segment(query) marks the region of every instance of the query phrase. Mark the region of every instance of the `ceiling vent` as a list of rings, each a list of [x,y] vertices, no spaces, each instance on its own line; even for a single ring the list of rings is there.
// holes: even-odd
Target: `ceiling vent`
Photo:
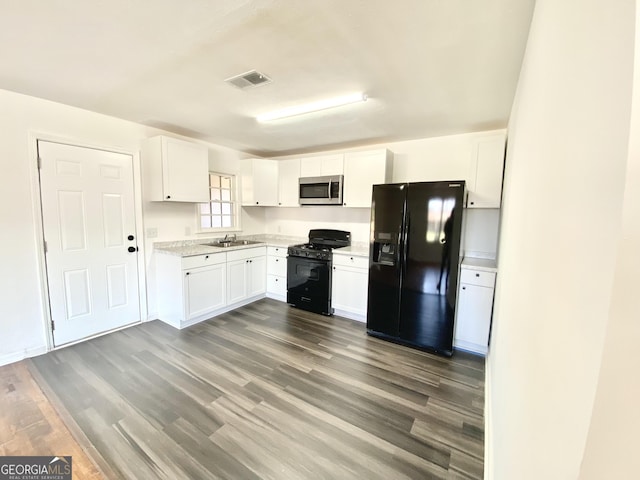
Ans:
[[[270,78],[265,75],[254,70],[235,76],[227,79],[224,81],[240,89],[251,88],[267,84],[273,82]]]

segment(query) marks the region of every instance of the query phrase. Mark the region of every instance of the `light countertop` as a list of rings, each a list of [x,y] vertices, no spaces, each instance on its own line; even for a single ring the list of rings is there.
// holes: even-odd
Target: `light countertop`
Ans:
[[[205,245],[201,245],[202,243],[213,242],[219,240],[219,238],[204,238],[196,240],[188,240],[169,242],[158,242],[154,243],[154,250],[161,254],[180,256],[184,257],[219,253],[236,250],[265,246],[285,247],[306,242],[307,238],[272,235],[239,236],[237,240],[250,240],[260,242],[255,244],[234,246],[230,247],[221,247]]]
[[[229,251],[263,246],[286,247],[293,245],[302,244],[307,242],[309,238],[303,237],[262,234],[263,235],[241,236],[237,240],[249,240],[261,242],[257,244],[245,245],[241,245],[230,247],[221,247],[202,245],[200,244],[220,240],[217,238],[204,238],[196,240],[188,240],[169,242],[158,242],[154,243],[154,250],[161,254],[180,256],[184,257],[219,253]],[[366,242],[355,242],[351,246],[340,248],[333,251],[338,254],[369,257],[369,244]]]
[[[369,244],[365,242],[354,242],[353,244],[347,247],[344,247],[333,250],[333,255],[337,254],[368,257],[369,255]]]
[[[497,265],[495,259],[480,258],[476,257],[465,256],[461,263],[461,268],[464,268],[474,270],[492,272],[497,272]]]

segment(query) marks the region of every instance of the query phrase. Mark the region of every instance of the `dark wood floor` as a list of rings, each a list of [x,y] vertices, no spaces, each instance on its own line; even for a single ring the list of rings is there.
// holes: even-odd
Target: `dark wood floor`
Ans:
[[[97,453],[96,461],[109,478],[147,479],[208,478],[249,479],[421,479],[482,478],[484,360],[461,352],[449,360],[366,336],[364,324],[337,317],[325,317],[294,309],[280,302],[265,299],[180,332],[156,320],[32,359],[32,368],[55,403],[67,411]]]
[[[62,419],[40,389],[30,373],[25,361],[22,361],[0,367],[0,456],[72,456],[73,478],[77,480],[98,480],[104,478],[79,444],[74,439]]]

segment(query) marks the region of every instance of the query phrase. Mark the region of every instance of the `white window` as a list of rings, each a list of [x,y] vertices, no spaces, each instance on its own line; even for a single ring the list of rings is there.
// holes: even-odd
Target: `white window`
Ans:
[[[210,172],[209,178],[210,202],[198,204],[199,226],[201,231],[224,230],[233,230],[239,228],[236,195],[235,176],[233,175]]]

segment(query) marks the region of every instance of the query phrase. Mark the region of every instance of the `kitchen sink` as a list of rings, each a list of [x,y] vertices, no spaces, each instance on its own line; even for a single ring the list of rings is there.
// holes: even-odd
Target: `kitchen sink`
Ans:
[[[250,245],[263,244],[264,242],[248,240],[239,240],[227,241],[222,240],[218,241],[209,242],[201,244],[201,245],[225,248],[230,247],[243,246]]]

